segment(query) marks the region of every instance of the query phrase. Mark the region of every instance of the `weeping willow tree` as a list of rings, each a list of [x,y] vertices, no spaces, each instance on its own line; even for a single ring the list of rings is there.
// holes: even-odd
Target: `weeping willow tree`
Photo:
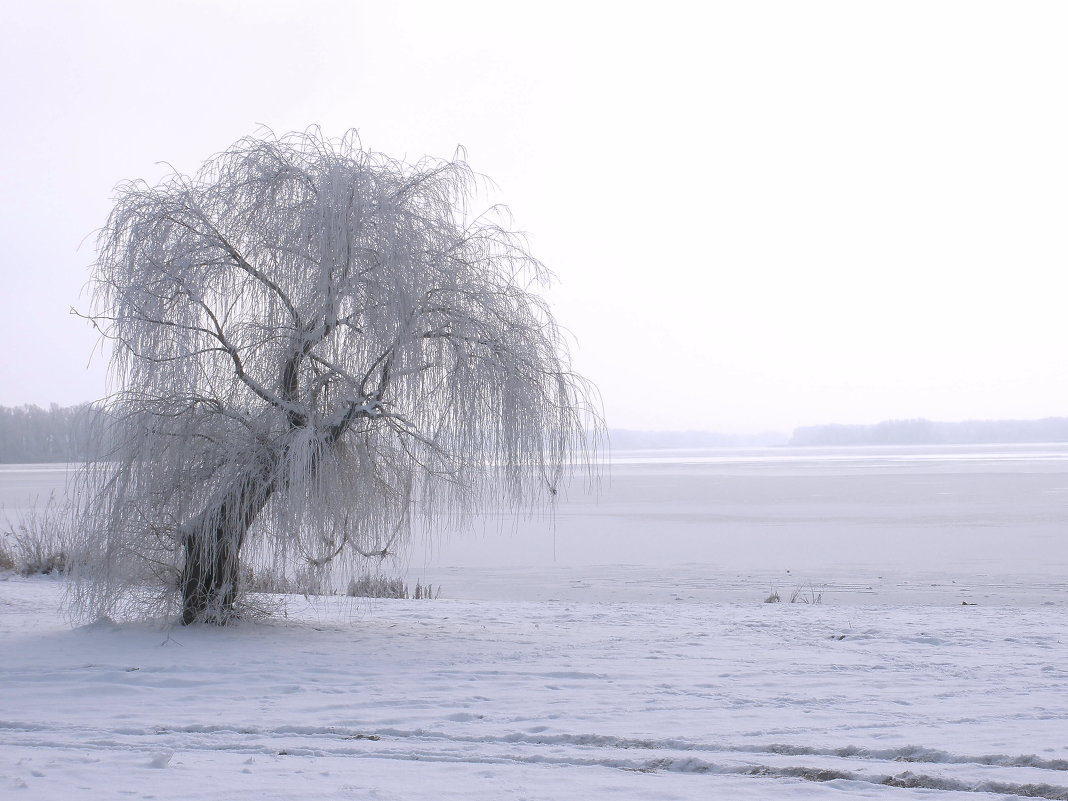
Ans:
[[[112,452],[87,466],[79,530],[83,542],[74,607],[87,617],[175,613],[183,623],[230,621],[240,607],[242,566],[247,560],[325,570],[336,560],[381,557],[398,547],[414,526],[458,525],[489,504],[516,509],[550,503],[575,465],[590,466],[588,429],[599,425],[587,383],[571,371],[564,341],[549,309],[537,293],[551,278],[496,208],[475,217],[469,209],[480,180],[461,159],[410,164],[364,150],[354,132],[334,141],[316,131],[244,139],[206,163],[194,177],[175,174],[155,187],[138,182],[120,187],[114,208],[99,237],[90,318],[111,345],[111,393],[105,403]]]

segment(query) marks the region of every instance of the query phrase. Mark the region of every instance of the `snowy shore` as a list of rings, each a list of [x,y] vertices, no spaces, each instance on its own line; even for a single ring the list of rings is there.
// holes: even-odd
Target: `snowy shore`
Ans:
[[[0,796],[24,799],[362,799],[753,798],[1068,798],[1068,633],[1063,604],[1012,606],[600,602],[374,601],[289,597],[283,615],[226,629],[102,624],[72,629],[57,612],[62,582],[8,577],[0,585]]]

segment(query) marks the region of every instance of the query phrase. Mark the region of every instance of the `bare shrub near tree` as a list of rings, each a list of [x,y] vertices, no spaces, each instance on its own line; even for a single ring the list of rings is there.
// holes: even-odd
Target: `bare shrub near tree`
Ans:
[[[40,498],[35,499],[29,509],[19,510],[9,514],[0,506],[0,570],[14,570],[24,576],[44,574],[63,574],[70,568],[70,527],[68,517],[69,509],[58,501],[54,493],[41,505]]]
[[[74,610],[83,617],[177,614],[183,623],[230,621],[238,605],[242,560],[325,571],[334,560],[382,557],[398,547],[414,526],[456,526],[491,504],[517,509],[551,503],[562,480],[592,464],[589,430],[601,431],[588,383],[571,371],[566,346],[546,303],[537,294],[552,278],[496,209],[474,217],[469,206],[480,181],[463,161],[424,160],[412,165],[363,149],[354,132],[334,141],[316,131],[244,139],[206,163],[194,178],[175,174],[159,185],[125,184],[99,240],[91,320],[112,345],[112,393],[105,403],[113,450],[86,468]]]

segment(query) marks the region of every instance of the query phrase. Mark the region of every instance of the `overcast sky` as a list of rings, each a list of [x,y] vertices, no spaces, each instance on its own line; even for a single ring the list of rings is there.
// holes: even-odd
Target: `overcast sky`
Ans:
[[[97,339],[68,309],[89,307],[81,292],[94,260],[94,232],[105,220],[116,183],[128,178],[160,179],[171,166],[185,173],[263,123],[280,133],[318,123],[331,136],[358,127],[365,146],[397,156],[449,156],[462,144],[473,167],[497,182],[502,200],[560,282],[551,295],[560,321],[575,335],[575,364],[600,387],[609,426],[637,429],[788,430],[796,425],[906,418],[1029,418],[1068,414],[1068,4],[1057,2],[800,2],[610,3],[197,2],[0,1],[0,178],[0,404],[73,404],[103,395],[106,357],[90,357]]]

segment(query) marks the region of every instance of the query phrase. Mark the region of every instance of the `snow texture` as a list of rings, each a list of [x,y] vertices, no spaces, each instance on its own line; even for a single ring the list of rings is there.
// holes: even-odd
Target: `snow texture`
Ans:
[[[1001,797],[1068,798],[1068,712],[1062,700],[1068,676],[1064,606],[849,606],[774,604],[379,601],[354,607],[335,598],[291,599],[286,618],[223,629],[170,629],[103,622],[71,630],[54,611],[63,585],[50,579],[0,581],[0,796],[24,799],[180,798],[184,799],[409,798],[860,798]]]

